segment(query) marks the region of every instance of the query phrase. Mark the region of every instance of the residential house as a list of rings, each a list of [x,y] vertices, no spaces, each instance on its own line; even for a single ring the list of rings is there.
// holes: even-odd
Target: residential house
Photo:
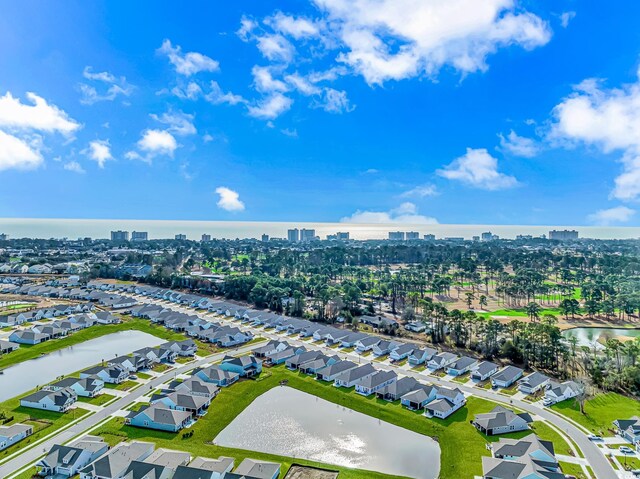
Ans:
[[[203,381],[196,377],[192,377],[184,381],[171,384],[171,388],[176,391],[183,392],[196,396],[200,396],[211,400],[216,396],[220,390],[220,388],[214,384]]]
[[[380,342],[380,338],[372,336],[368,336],[364,338],[359,340],[355,344],[356,351],[361,354],[372,350],[374,346]]]
[[[436,400],[424,407],[428,414],[441,419],[445,419],[459,409],[463,407],[466,402],[466,400],[463,393],[457,388],[452,389],[443,387],[438,387],[436,395]]]
[[[179,479],[223,479],[227,473],[230,473],[234,466],[234,458],[221,457],[216,460],[208,458],[197,457],[187,466],[177,466],[174,478]]]
[[[375,344],[372,349],[373,356],[379,357],[387,355],[391,353],[395,349],[399,347],[402,343],[395,341],[382,340]]]
[[[486,361],[482,361],[474,366],[471,373],[471,379],[475,381],[484,381],[493,375],[498,372],[498,366],[492,362]]]
[[[50,339],[49,335],[41,333],[31,330],[20,330],[18,331],[14,331],[9,337],[9,341],[16,343],[23,344],[35,345]]]
[[[406,343],[407,344],[402,344],[390,352],[390,359],[395,362],[402,361],[409,358],[409,357],[413,352],[416,348],[416,346],[412,344]]]
[[[91,436],[86,436],[67,446],[56,444],[49,451],[46,456],[36,463],[38,475],[46,477],[52,476],[57,477],[65,477],[69,478],[76,475],[83,468],[104,454],[109,450],[109,446],[101,437]]]
[[[259,374],[262,370],[262,362],[253,355],[248,355],[246,356],[241,356],[237,357],[229,356],[225,356],[220,365],[220,368],[226,371],[237,373],[242,377],[253,377]]]
[[[29,436],[33,433],[33,426],[19,423],[16,423],[9,426],[0,425],[0,451],[1,451],[15,444]]]
[[[240,375],[236,372],[224,370],[218,365],[214,365],[206,368],[197,370],[194,372],[194,376],[206,383],[211,383],[221,387],[225,387],[231,385],[239,379]]]
[[[120,479],[124,478],[125,472],[133,461],[143,461],[152,454],[155,446],[153,443],[134,441],[117,445],[99,458],[80,470],[80,479]]]
[[[426,326],[424,323],[420,322],[410,322],[406,324],[405,323],[404,327],[406,330],[414,332],[419,333],[426,331]]]
[[[79,373],[81,378],[97,377],[105,383],[114,384],[119,384],[125,381],[129,376],[129,371],[121,366],[117,365],[102,366],[98,365],[87,369]]]
[[[168,394],[163,394],[153,395],[150,401],[151,405],[161,405],[173,410],[184,411],[190,412],[194,416],[200,416],[204,415],[211,402],[211,399],[201,396],[192,395],[188,393],[179,391],[175,391]]]
[[[191,412],[168,408],[161,404],[154,404],[142,407],[137,411],[132,411],[125,419],[126,423],[133,426],[158,430],[172,432],[176,432],[188,426],[192,421],[192,414]]]
[[[576,382],[570,380],[562,383],[552,382],[549,387],[545,392],[545,400],[551,403],[556,403],[576,397],[580,394],[582,387]]]
[[[426,362],[427,366],[430,370],[435,371],[445,368],[457,361],[459,357],[455,354],[448,352],[441,352],[441,353],[434,355],[431,359]]]
[[[377,398],[389,401],[395,401],[400,399],[404,395],[417,389],[421,384],[414,378],[409,376],[405,376],[389,384],[376,392]]]
[[[291,347],[284,350],[271,353],[267,355],[266,359],[266,363],[270,365],[276,365],[285,363],[289,359],[307,350],[305,348],[297,347]]]
[[[523,374],[523,370],[517,367],[509,365],[505,367],[491,377],[492,387],[507,388],[514,384]]]
[[[116,357],[107,361],[108,366],[118,366],[126,370],[131,373],[135,373],[144,369],[148,369],[150,364],[148,359],[145,356],[133,354],[135,355],[128,356],[128,355]]]
[[[539,372],[534,372],[523,378],[518,381],[518,390],[523,393],[528,395],[533,394],[542,389],[546,387],[550,382],[550,378],[547,376]]]
[[[354,385],[356,392],[362,395],[367,396],[376,393],[385,387],[397,381],[397,374],[393,371],[384,371],[380,370],[372,375],[366,377]]]
[[[331,356],[327,356],[323,354],[315,359],[303,362],[299,366],[299,370],[304,373],[311,375],[317,375],[318,372],[328,366],[330,366],[341,361],[338,355]]]
[[[357,383],[370,376],[376,373],[376,370],[369,362],[353,369],[350,369],[337,376],[334,381],[334,386],[347,388],[354,387]]]
[[[452,363],[446,367],[446,373],[451,376],[461,376],[465,374],[470,371],[477,362],[477,360],[473,358],[466,356],[462,356]]]
[[[334,382],[337,377],[346,372],[353,369],[359,367],[354,363],[350,361],[344,360],[343,361],[339,361],[321,368],[316,371],[316,378],[329,382]]]
[[[7,354],[20,348],[19,344],[14,342],[2,340],[0,340],[0,354]]]
[[[125,471],[123,477],[127,479],[171,479],[174,474],[174,470],[169,467],[158,464],[140,461],[132,461],[129,466]]]
[[[425,364],[437,353],[436,349],[426,347],[428,348],[420,349],[417,348],[412,351],[408,358],[409,365],[416,366]]]
[[[65,412],[77,401],[77,394],[72,390],[67,388],[56,391],[50,391],[43,389],[28,395],[20,399],[20,405],[24,407],[46,410],[57,412]]]
[[[78,378],[68,377],[48,385],[43,388],[49,391],[57,391],[68,388],[74,391],[78,397],[94,397],[100,394],[103,390],[104,386],[104,382],[97,377]]]
[[[313,350],[311,351],[306,351],[287,359],[285,362],[287,369],[293,370],[297,370],[302,363],[320,358],[325,355],[319,351]]]
[[[400,398],[401,404],[411,410],[419,410],[424,408],[429,403],[435,399],[437,394],[437,388],[432,385],[428,385],[418,384],[418,386],[410,392],[406,393]]]
[[[635,417],[628,419],[618,419],[613,422],[614,427],[621,436],[633,444],[640,443],[640,418]]]
[[[491,446],[493,457],[482,457],[483,479],[565,479],[565,475],[561,471],[554,452],[553,442],[543,441],[533,433],[521,439],[512,439],[502,438]]]
[[[247,458],[243,460],[233,473],[227,473],[224,477],[224,479],[277,479],[280,474],[280,464],[256,460]]]
[[[479,431],[487,435],[495,435],[521,431],[529,429],[529,425],[532,421],[531,416],[527,413],[516,414],[513,411],[498,405],[491,412],[482,414],[476,414],[472,423]]]

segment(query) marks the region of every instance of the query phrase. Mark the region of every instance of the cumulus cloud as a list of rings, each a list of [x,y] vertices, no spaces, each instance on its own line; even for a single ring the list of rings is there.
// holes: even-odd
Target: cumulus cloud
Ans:
[[[579,144],[595,146],[605,153],[622,152],[623,171],[615,180],[615,185],[611,196],[621,200],[634,200],[640,196],[640,81],[617,88],[606,89],[601,81],[596,79],[588,79],[574,87],[573,93],[561,101],[553,110],[553,122],[549,136],[550,140],[564,142],[568,146]]]
[[[606,226],[617,223],[623,223],[627,222],[635,215],[636,211],[625,206],[619,206],[606,209],[601,209],[588,216],[588,220],[593,223],[599,225]]]
[[[302,17],[295,17],[278,12],[272,16],[265,19],[265,24],[272,26],[273,29],[283,34],[285,34],[297,39],[312,37],[319,35],[319,26],[312,20]]]
[[[510,188],[517,186],[518,182],[515,177],[504,174],[498,171],[498,164],[497,159],[491,156],[486,149],[477,149],[467,148],[466,154],[454,160],[452,163],[437,171],[438,175],[447,179],[461,182],[470,186],[481,189],[490,190],[498,190]]]
[[[331,113],[339,113],[350,112],[354,110],[355,106],[350,103],[346,91],[341,91],[331,88],[325,88],[321,99],[315,102],[315,106],[321,108],[325,111]]]
[[[246,103],[246,100],[242,96],[234,94],[231,92],[224,92],[220,86],[215,80],[210,83],[210,90],[205,97],[206,100],[214,104],[224,104],[235,105],[239,103]]]
[[[439,224],[435,218],[418,214],[418,209],[416,205],[410,202],[405,202],[396,208],[386,211],[363,211],[359,210],[350,216],[342,218],[340,221],[344,223],[371,224]]]
[[[289,110],[293,102],[294,101],[280,93],[275,93],[252,105],[248,106],[248,112],[250,116],[261,119],[274,119]]]
[[[428,0],[417,2],[413,0],[314,0],[315,4],[326,16],[333,34],[338,40],[341,51],[336,60],[349,66],[363,77],[370,85],[381,84],[389,80],[399,80],[420,75],[435,76],[443,66],[450,66],[464,74],[485,70],[487,57],[502,47],[517,45],[529,50],[545,44],[551,39],[551,32],[547,23],[537,16],[520,8],[514,0],[450,0],[446,1]]]
[[[175,96],[181,99],[195,100],[199,98],[203,93],[202,88],[197,83],[192,81],[185,86],[176,86],[171,89],[171,93]]]
[[[239,212],[245,210],[245,204],[241,201],[237,192],[226,187],[220,185],[215,191],[219,198],[217,206],[222,209],[231,212]]]
[[[134,150],[128,152],[124,155],[128,159],[145,161],[150,164],[154,157],[162,155],[172,156],[178,145],[174,136],[166,130],[148,129],[142,132],[140,140],[136,143],[138,150],[144,154]]]
[[[114,159],[111,153],[110,144],[108,140],[95,140],[90,142],[88,148],[82,152],[87,155],[90,159],[96,162],[101,169],[104,168],[106,162]]]
[[[31,170],[40,166],[43,162],[43,158],[39,151],[23,140],[17,137],[4,132],[0,129],[0,171],[13,169],[20,170]]]
[[[302,76],[297,73],[285,75],[284,80],[296,90],[305,96],[318,95],[322,93],[322,89],[314,84],[313,82],[303,76]]]
[[[83,77],[94,84],[81,83],[79,87],[82,94],[81,103],[90,105],[100,101],[113,101],[119,96],[129,97],[135,88],[127,82],[125,76],[117,77],[109,72],[94,72],[91,66],[86,66],[83,72]]]
[[[80,128],[80,124],[69,117],[65,112],[54,105],[50,104],[44,99],[34,93],[29,92],[25,95],[32,105],[23,103],[18,98],[14,98],[9,91],[4,96],[0,97],[0,127],[23,130],[37,130],[51,133],[56,132],[68,135],[74,132]]]
[[[248,41],[252,33],[258,25],[256,21],[246,16],[242,16],[240,23],[240,27],[236,33],[237,36],[244,41]]]
[[[265,34],[256,38],[258,50],[260,51],[265,58],[271,61],[275,61],[287,63],[291,61],[295,52],[293,45],[283,36],[279,34]]]
[[[197,52],[182,53],[181,46],[173,46],[170,40],[166,39],[162,42],[162,46],[158,49],[158,53],[162,54],[168,57],[170,63],[174,66],[177,73],[186,76],[190,76],[204,71],[211,72],[219,71],[219,62],[207,56]]]
[[[170,111],[164,113],[161,115],[151,114],[150,117],[159,122],[168,126],[167,131],[180,136],[192,135],[198,133],[193,123],[194,115],[185,113],[181,111]]]
[[[63,167],[65,170],[80,174],[82,174],[86,173],[86,172],[80,164],[76,161],[71,161],[64,164]]]
[[[262,93],[281,92],[287,92],[289,89],[285,82],[274,78],[271,69],[267,67],[256,66],[252,67],[253,83],[256,90]]]
[[[421,185],[415,187],[400,194],[400,197],[414,197],[423,198],[427,197],[436,196],[438,192],[435,185],[429,184]]]
[[[511,130],[509,134],[505,137],[502,133],[498,135],[500,139],[500,145],[503,150],[516,156],[527,158],[535,157],[539,152],[539,145],[532,139],[517,135],[515,131]]]

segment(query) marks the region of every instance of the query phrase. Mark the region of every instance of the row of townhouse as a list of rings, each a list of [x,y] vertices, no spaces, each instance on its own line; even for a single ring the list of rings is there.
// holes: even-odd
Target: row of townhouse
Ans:
[[[93,311],[93,305],[89,303],[81,304],[61,304],[48,307],[32,309],[27,311],[4,315],[0,316],[0,327],[14,327],[29,322],[38,321],[44,319],[48,319],[80,313],[85,313]]]
[[[114,324],[121,321],[120,319],[108,312],[97,312],[72,315],[63,320],[54,321],[50,323],[42,323],[27,329],[21,329],[13,331],[9,337],[9,341],[18,344],[34,345],[51,339],[55,339],[63,337],[82,329],[88,328],[97,324]]]
[[[79,475],[80,479],[146,479],[150,478],[161,479],[276,479],[280,474],[281,464],[257,460],[246,458],[235,468],[235,459],[230,457],[209,458],[201,457],[193,457],[187,452],[170,450],[162,448],[155,449],[155,444],[146,442],[135,441],[119,443],[112,448],[99,436],[85,436],[67,445],[55,444],[36,464],[37,474],[43,477],[52,477],[67,478]]]

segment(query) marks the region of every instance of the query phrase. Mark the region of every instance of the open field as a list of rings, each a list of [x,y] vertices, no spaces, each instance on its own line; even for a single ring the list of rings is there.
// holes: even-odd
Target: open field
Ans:
[[[371,397],[364,397],[351,390],[334,387],[330,384],[318,381],[308,376],[287,371],[284,367],[278,366],[265,371],[258,381],[243,381],[223,390],[213,402],[209,414],[200,419],[193,428],[194,436],[184,439],[180,433],[174,434],[126,426],[121,418],[114,418],[97,432],[107,438],[135,439],[155,442],[158,446],[188,451],[193,455],[216,457],[223,455],[235,457],[238,462],[247,457],[282,462],[282,478],[293,461],[300,464],[317,465],[312,462],[260,453],[221,447],[210,443],[220,432],[257,397],[273,387],[278,387],[281,380],[287,380],[289,386],[376,418],[434,438],[440,443],[443,468],[440,475],[441,479],[465,479],[481,473],[481,457],[489,454],[485,446],[487,442],[498,441],[498,437],[485,437],[475,430],[469,423],[475,414],[490,411],[496,404],[478,398],[470,397],[466,406],[445,420],[427,419],[418,412],[413,412],[401,407],[399,402],[392,403]],[[346,479],[387,479],[393,476],[375,473],[328,466],[341,472],[340,477]],[[568,452],[568,448],[557,433],[544,424],[534,423],[535,432],[544,438],[554,441],[559,451]],[[523,437],[531,432],[525,431],[501,437]]]
[[[570,400],[559,403],[552,406],[553,410],[572,419],[586,428],[593,433],[605,436],[613,436],[612,428],[613,428],[612,422],[616,419],[624,419],[640,415],[640,404],[637,400],[614,393],[600,394],[586,402],[584,407],[585,413],[584,415],[580,413],[579,406],[576,401]]]

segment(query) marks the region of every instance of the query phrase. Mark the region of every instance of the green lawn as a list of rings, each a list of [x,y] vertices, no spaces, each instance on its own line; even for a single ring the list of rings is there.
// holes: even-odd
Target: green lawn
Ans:
[[[47,341],[36,345],[21,345],[18,350],[2,356],[0,359],[0,368],[4,368],[46,354],[93,339],[109,334],[122,331],[136,330],[144,332],[166,340],[181,340],[185,339],[184,335],[170,331],[161,326],[153,324],[146,320],[142,319],[127,317],[123,317],[123,322],[119,324],[97,325],[82,330],[72,334],[64,338]]]
[[[476,413],[490,412],[496,404],[479,398],[470,397],[466,406],[445,420],[427,419],[418,412],[413,412],[401,407],[399,402],[393,403],[359,395],[352,389],[335,388],[331,384],[317,381],[308,376],[287,371],[283,366],[276,366],[265,372],[259,381],[242,381],[229,388],[224,388],[212,404],[210,413],[200,419],[193,428],[194,434],[191,438],[182,438],[182,435],[135,428],[124,425],[122,418],[114,418],[97,432],[103,435],[155,442],[160,447],[189,451],[193,456],[217,457],[221,455],[236,457],[236,463],[247,457],[282,462],[282,477],[292,463],[313,464],[308,461],[222,447],[210,444],[217,434],[257,397],[272,388],[278,386],[281,380],[288,379],[288,385],[340,405],[405,428],[437,439],[442,450],[440,479],[470,479],[481,473],[481,457],[490,454],[484,445],[489,441],[498,441],[497,437],[484,437],[469,422]],[[341,471],[340,479],[387,479],[393,477],[379,473],[360,471],[330,466]],[[546,425],[535,423],[536,431],[545,439],[553,440],[559,450],[563,450],[560,437]],[[501,436],[516,438],[528,435],[529,431]]]
[[[60,413],[29,408],[22,407],[19,402],[19,398],[16,398],[0,403],[0,412],[4,413],[8,419],[13,417],[12,421],[6,423],[5,425],[10,425],[16,423],[24,423],[32,425],[35,428],[33,434],[24,440],[0,452],[0,460],[2,460],[7,456],[32,444],[41,438],[61,429],[65,427],[71,422],[84,416],[90,413],[89,411],[79,408],[70,411],[66,413]]]
[[[559,462],[563,473],[574,476],[578,479],[587,479],[587,477],[584,473],[581,466],[577,464],[570,463],[564,462]]]
[[[141,379],[150,379],[152,376],[149,374],[141,372],[136,372],[136,376]]]
[[[600,394],[586,402],[584,407],[585,413],[584,415],[580,413],[579,405],[573,400],[567,400],[552,406],[553,410],[572,419],[594,433],[605,436],[613,436],[614,434],[611,430],[613,427],[612,422],[616,419],[626,419],[640,415],[640,403],[636,400],[621,395],[616,393],[607,393],[605,394]]]
[[[98,406],[103,405],[113,400],[115,396],[107,393],[102,393],[97,396],[93,397],[78,397],[78,401],[87,403],[92,404]]]
[[[126,380],[118,384],[106,383],[104,387],[108,389],[115,389],[125,391],[126,391],[130,390],[141,384],[139,382],[131,380]]]

